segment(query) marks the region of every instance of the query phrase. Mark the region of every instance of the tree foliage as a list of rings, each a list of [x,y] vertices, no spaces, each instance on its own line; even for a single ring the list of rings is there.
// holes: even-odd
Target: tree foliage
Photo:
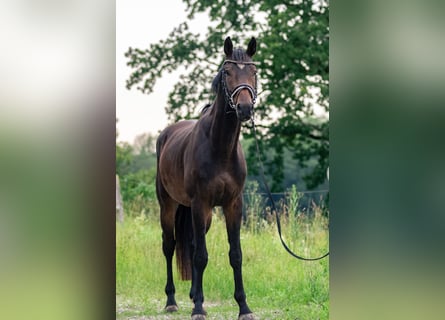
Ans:
[[[116,174],[120,177],[121,193],[125,205],[138,199],[143,204],[156,201],[155,191],[156,157],[154,148],[155,138],[149,134],[142,134],[136,137],[133,144],[123,143],[116,143]]]
[[[259,99],[254,111],[262,150],[274,150],[266,154],[266,169],[274,181],[272,189],[280,189],[284,176],[284,152],[290,152],[302,168],[315,161],[316,163],[305,177],[307,187],[314,188],[325,180],[328,165],[329,145],[328,115],[329,109],[329,58],[329,14],[327,1],[298,1],[254,0],[226,1],[186,0],[188,19],[173,30],[167,38],[144,49],[130,47],[126,53],[128,64],[133,70],[126,84],[128,89],[135,87],[147,95],[153,91],[157,79],[167,72],[171,72],[181,67],[186,68],[170,93],[166,110],[170,121],[196,117],[200,109],[214,98],[210,88],[211,81],[219,69],[223,60],[222,48],[225,37],[230,36],[235,44],[244,47],[251,36],[255,36],[259,44],[255,60],[259,62]],[[189,29],[189,22],[198,14],[207,13],[211,22],[205,34],[194,34]],[[253,144],[248,153],[248,161],[253,164],[256,159]],[[314,106],[324,109],[326,116],[317,116],[314,112]],[[243,136],[251,138],[251,133],[246,131]]]

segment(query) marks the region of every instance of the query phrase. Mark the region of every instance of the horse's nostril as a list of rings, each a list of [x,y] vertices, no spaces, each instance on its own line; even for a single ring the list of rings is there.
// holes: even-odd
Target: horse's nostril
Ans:
[[[250,110],[253,106],[253,104],[251,103],[239,103],[236,105],[237,109],[248,110]]]

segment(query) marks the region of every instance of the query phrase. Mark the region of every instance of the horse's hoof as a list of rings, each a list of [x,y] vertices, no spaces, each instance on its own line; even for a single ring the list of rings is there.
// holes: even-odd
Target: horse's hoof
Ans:
[[[191,318],[193,320],[206,320],[206,316],[202,314],[194,314],[196,315],[192,315]]]
[[[168,312],[175,312],[179,310],[177,309],[179,309],[177,305],[169,305],[165,307],[165,311]]]
[[[253,313],[247,313],[249,314],[244,314],[239,316],[238,320],[256,320],[256,319]]]

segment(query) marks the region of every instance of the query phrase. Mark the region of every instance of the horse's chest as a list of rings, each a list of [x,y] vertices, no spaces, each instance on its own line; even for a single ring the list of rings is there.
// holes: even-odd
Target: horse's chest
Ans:
[[[222,205],[225,201],[230,200],[238,196],[242,190],[242,181],[238,181],[235,177],[227,173],[222,173],[214,177],[209,181],[207,189],[215,205]]]

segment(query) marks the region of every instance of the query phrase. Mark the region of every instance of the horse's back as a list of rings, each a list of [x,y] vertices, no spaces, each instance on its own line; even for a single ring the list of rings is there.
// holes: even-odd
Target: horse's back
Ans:
[[[189,137],[193,127],[196,123],[196,120],[184,120],[173,124],[165,128],[160,134],[157,140],[156,146],[156,150],[158,158],[159,159],[160,154],[164,146],[171,141],[179,146],[180,144],[184,144]]]

